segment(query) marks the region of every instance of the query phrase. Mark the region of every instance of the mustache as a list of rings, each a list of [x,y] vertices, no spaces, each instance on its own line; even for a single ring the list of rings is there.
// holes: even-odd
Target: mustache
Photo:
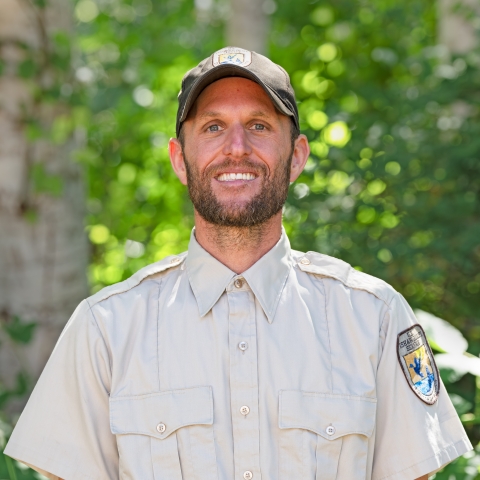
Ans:
[[[241,161],[235,161],[230,158],[226,158],[222,163],[210,166],[205,169],[202,176],[205,178],[214,177],[221,173],[230,168],[240,168],[245,169],[249,171],[258,175],[263,174],[266,178],[268,174],[268,170],[266,166],[253,161],[247,158]]]

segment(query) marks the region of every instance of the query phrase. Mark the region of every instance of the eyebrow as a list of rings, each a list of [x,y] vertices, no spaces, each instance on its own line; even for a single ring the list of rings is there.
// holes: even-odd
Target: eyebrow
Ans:
[[[200,114],[199,117],[203,119],[203,118],[220,117],[222,116],[222,113],[213,111],[207,111]],[[259,110],[257,111],[250,112],[250,116],[255,117],[264,117],[268,118],[269,116],[268,114],[262,111]]]
[[[208,112],[204,112],[199,115],[200,119],[201,118],[217,117],[221,116],[220,112],[210,111],[206,111]]]

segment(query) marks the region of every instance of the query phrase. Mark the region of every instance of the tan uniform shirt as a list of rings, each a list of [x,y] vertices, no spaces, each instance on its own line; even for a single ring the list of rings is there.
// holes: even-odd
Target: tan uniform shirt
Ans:
[[[355,270],[343,261],[313,252],[305,254],[291,250],[285,232],[276,246],[242,275],[236,275],[201,248],[192,235],[188,253],[170,257],[143,269],[126,281],[103,290],[81,303],[67,324],[5,450],[8,455],[67,480],[104,479],[170,480],[334,480],[379,479],[410,480],[435,470],[472,448],[443,385],[437,402],[428,406],[411,390],[397,358],[397,335],[417,322],[404,298],[383,281]]]

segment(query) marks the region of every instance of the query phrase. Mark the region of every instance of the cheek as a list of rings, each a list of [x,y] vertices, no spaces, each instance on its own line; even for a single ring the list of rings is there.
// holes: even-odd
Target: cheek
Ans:
[[[200,142],[194,146],[192,145],[189,149],[185,151],[186,158],[189,160],[189,164],[195,167],[196,171],[203,174],[208,167],[214,160],[219,158],[219,154],[217,154],[215,147],[204,142],[200,143]]]

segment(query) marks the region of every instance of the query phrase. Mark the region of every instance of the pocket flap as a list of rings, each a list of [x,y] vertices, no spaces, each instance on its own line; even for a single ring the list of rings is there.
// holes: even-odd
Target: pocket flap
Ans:
[[[163,440],[179,428],[191,425],[213,425],[213,395],[211,386],[202,386],[193,388],[174,390],[142,395],[110,398],[110,426],[113,434],[139,434],[152,436]]]
[[[327,439],[332,440],[348,434],[359,434],[369,437],[372,433],[375,425],[376,399],[364,397],[307,392],[296,390],[282,390],[279,397],[279,427],[283,429],[298,428],[309,430]]]

